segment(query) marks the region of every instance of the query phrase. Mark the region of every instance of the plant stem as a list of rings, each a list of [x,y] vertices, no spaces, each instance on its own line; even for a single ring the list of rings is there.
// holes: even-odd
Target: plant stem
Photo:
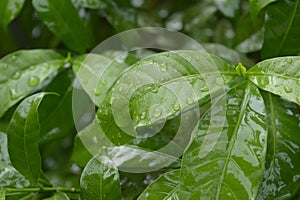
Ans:
[[[2,188],[7,192],[5,193],[20,192],[41,192],[45,191],[50,192],[60,192],[75,193],[79,193],[80,191],[80,190],[76,188],[72,188],[56,187],[44,187],[42,188],[19,188],[21,189],[17,188]]]

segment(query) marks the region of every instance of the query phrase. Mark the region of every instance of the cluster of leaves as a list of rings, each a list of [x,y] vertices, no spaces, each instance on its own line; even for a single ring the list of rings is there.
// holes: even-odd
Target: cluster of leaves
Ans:
[[[196,1],[191,0],[182,2],[149,0],[145,1],[67,0],[60,1],[40,0],[0,0],[0,23],[6,30],[0,30],[1,42],[0,51],[2,55],[20,48],[56,48],[62,50],[21,50],[7,55],[0,60],[0,199],[99,199],[277,199],[292,199],[299,192],[300,123],[300,59],[297,55],[300,51],[299,23],[300,17],[300,0],[277,1],[273,0]],[[142,58],[133,52],[117,62],[112,61],[109,51],[106,55],[94,55],[95,62],[91,66],[81,65],[87,56],[83,53],[107,37],[117,32],[143,26],[159,26],[181,31],[201,42],[210,42],[204,46],[211,53],[219,56],[190,51],[180,51],[156,54]],[[130,114],[136,128],[153,127],[158,122],[167,120],[164,129],[154,137],[141,141],[129,136],[118,127],[118,120],[113,117],[111,92],[118,87],[117,80],[133,84],[137,81],[128,77],[148,63],[153,64],[153,71],[147,71],[149,77],[155,77],[157,70],[161,72],[156,84],[141,88],[127,88],[136,90],[135,101],[129,101]],[[170,155],[155,152],[172,140],[177,129],[178,120],[196,108],[203,110],[199,124],[188,140],[189,144],[186,148],[182,157],[174,160]],[[79,79],[85,91],[98,107],[96,118],[77,134],[73,120],[72,107],[72,91],[75,78]],[[172,84],[178,87],[177,93],[185,92],[180,90],[181,77],[188,82],[196,93],[194,98],[186,97],[186,102],[179,107],[175,96],[167,92],[164,86]],[[95,75],[100,66],[113,62],[112,73],[106,75],[99,88],[92,88],[90,83],[99,79]],[[135,167],[131,163],[138,163],[141,168],[167,166],[154,172],[142,173],[125,173],[117,169]],[[166,108],[164,115],[158,114],[155,124],[148,112],[153,104],[160,104]],[[94,139],[95,134],[97,141],[104,141],[107,137],[115,146],[107,145],[106,156],[97,154],[99,147]],[[95,152],[89,152],[80,139],[80,135],[88,135]],[[241,64],[235,68],[231,65],[242,62],[247,66],[266,58],[247,71]],[[209,67],[217,67],[222,79],[213,73],[198,73],[211,72]],[[177,70],[177,77],[166,76],[172,70]],[[226,121],[212,121],[210,117],[220,118],[225,117]],[[9,31],[26,34],[10,36]],[[103,101],[99,101],[100,92],[105,95]],[[113,157],[121,159],[122,163],[115,163]],[[129,152],[136,152],[136,156],[127,157]],[[105,130],[104,135],[99,135],[100,129]],[[67,52],[72,51],[72,58]],[[279,56],[287,56],[270,59]]]

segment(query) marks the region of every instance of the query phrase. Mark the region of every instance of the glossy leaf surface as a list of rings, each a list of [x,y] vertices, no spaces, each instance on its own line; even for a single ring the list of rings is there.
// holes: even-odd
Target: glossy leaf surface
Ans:
[[[203,53],[190,51],[180,51],[176,52],[169,52],[147,57],[141,60],[122,75],[115,84],[107,95],[105,101],[100,107],[97,113],[97,117],[100,123],[102,129],[110,140],[116,144],[124,144],[131,141],[136,134],[144,135],[143,128],[160,122],[170,118],[174,118],[178,112],[182,112],[188,109],[198,102],[199,99],[204,98],[208,96],[234,77],[238,75],[232,67],[220,58]],[[190,123],[186,128],[190,128],[194,125]],[[141,128],[141,132],[136,131],[136,129]]]
[[[250,8],[250,10],[253,22],[256,23],[257,21],[257,16],[261,10],[267,6],[269,4],[278,0],[249,0]]]
[[[39,16],[51,32],[56,36],[70,49],[77,52],[83,52],[86,47],[87,36],[83,22],[80,18],[78,12],[70,0],[59,1],[43,0],[33,0],[32,3]]]
[[[296,0],[294,1],[278,1],[268,6],[266,10],[267,17],[265,25],[265,33],[263,46],[262,51],[262,56],[264,59],[267,58],[279,56],[297,55],[300,51],[300,44],[299,29],[300,27],[299,23],[300,19],[300,0]]]
[[[268,147],[266,159],[266,167],[259,191],[257,199],[271,199],[275,197],[279,199],[289,199],[295,195],[299,189],[300,185],[300,170],[298,166],[300,166],[300,162],[299,158],[300,154],[300,115],[299,108],[292,103],[286,101],[277,96],[270,93],[264,92],[263,95],[265,101],[267,114],[268,138]]]
[[[3,28],[7,28],[6,27],[18,14],[22,8],[25,0],[1,0],[0,3],[0,23]]]
[[[260,181],[263,175],[265,158],[267,143],[267,129],[265,124],[265,112],[263,99],[258,89],[250,82],[244,79],[237,78],[226,88],[226,93],[219,97],[216,101],[212,101],[215,111],[204,113],[200,121],[198,130],[193,137],[192,142],[183,156],[180,183],[180,197],[186,199],[254,199],[257,194]],[[222,98],[226,98],[226,102],[222,102]]]
[[[85,168],[81,176],[80,183],[81,193],[80,195],[82,200],[98,199],[116,200],[121,199],[121,194],[119,174],[117,169],[109,158],[104,156],[96,156],[92,159],[91,159]]]
[[[40,135],[39,121],[38,114],[38,107],[46,93],[38,93],[27,98],[19,105],[14,114],[9,125],[7,134],[8,138],[8,150],[11,162],[14,167],[32,183],[37,183],[38,178],[40,174],[41,166],[41,159],[38,147],[39,143]]]
[[[74,70],[83,88],[87,93],[96,105],[100,106],[102,102],[109,89],[112,85],[126,68],[125,64],[116,62],[112,59],[108,57],[96,54],[90,54],[86,55],[82,55],[74,60],[73,70]]]
[[[51,74],[61,67],[63,65],[64,61],[62,56],[54,51],[50,50],[21,50],[8,55],[4,57],[0,60],[0,93],[1,97],[0,104],[0,117],[11,107],[17,103],[20,100],[28,95],[43,81]]]
[[[165,173],[147,187],[139,197],[138,200],[146,200],[144,199],[151,200],[168,200],[170,199],[175,200],[179,200],[179,196],[178,194],[179,190],[180,170],[176,170]]]
[[[250,69],[247,73],[250,80],[260,88],[267,91],[281,96],[295,103],[300,104],[300,56],[296,57],[285,57],[269,59],[261,62],[256,65]]]
[[[70,68],[63,71],[53,79],[49,85],[42,91],[47,92],[52,92],[58,95],[52,95],[45,99],[40,106],[39,111],[39,115],[41,127],[41,142],[48,142],[56,139],[61,138],[69,134],[74,127],[74,124],[72,112],[72,100],[73,82],[75,76],[73,72]]]
[[[29,181],[22,175],[11,165],[7,148],[7,137],[5,133],[0,132],[0,188],[3,187],[14,187],[18,188],[27,187],[30,185]]]

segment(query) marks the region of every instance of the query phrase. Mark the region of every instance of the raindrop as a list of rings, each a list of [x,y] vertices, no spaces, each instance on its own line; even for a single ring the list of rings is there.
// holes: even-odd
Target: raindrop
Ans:
[[[286,62],[288,63],[292,63],[292,59],[291,58],[287,58]]]
[[[165,64],[161,64],[160,66],[160,70],[163,72],[165,72],[167,68],[167,65]]]
[[[206,87],[204,87],[199,90],[202,92],[207,92],[209,89]]]
[[[175,111],[179,111],[180,109],[180,105],[176,104],[174,104],[173,108]]]
[[[101,83],[105,86],[107,84],[105,80],[101,80]]]
[[[299,104],[300,102],[300,97],[299,95],[296,99]]]
[[[32,87],[33,87],[38,85],[40,81],[38,77],[34,76],[32,76],[28,81],[28,85]]]
[[[30,66],[29,70],[30,69],[32,71],[36,69],[36,66]]]
[[[145,119],[146,115],[145,111],[144,113],[143,111],[140,115],[141,120],[142,119]]]
[[[95,96],[99,96],[101,93],[99,89],[95,89],[94,92]]]
[[[3,64],[5,65],[2,65],[3,70],[4,70],[8,69],[8,65],[7,64]]]
[[[17,59],[17,58],[14,54],[11,58],[11,59],[14,63]]]
[[[236,111],[234,110],[228,110],[227,113],[228,116],[232,116],[236,115]]]
[[[300,78],[297,82],[298,85],[300,85]]]
[[[39,55],[35,55],[34,57],[36,60],[40,60],[41,57]]]
[[[12,100],[16,100],[20,98],[21,95],[17,93],[18,92],[14,89],[13,88],[10,92],[11,98]]]
[[[21,74],[20,72],[16,72],[13,76],[12,78],[16,80],[20,78]]]
[[[187,100],[186,98],[186,103],[190,105],[194,103],[193,99],[189,98]]]
[[[154,64],[154,61],[152,60],[149,61],[150,64]]]
[[[286,93],[290,93],[293,92],[293,89],[287,86],[285,86],[284,89]]]
[[[155,116],[153,117],[157,117],[161,116],[162,112],[161,110],[157,108],[157,110],[156,108],[153,115]]]

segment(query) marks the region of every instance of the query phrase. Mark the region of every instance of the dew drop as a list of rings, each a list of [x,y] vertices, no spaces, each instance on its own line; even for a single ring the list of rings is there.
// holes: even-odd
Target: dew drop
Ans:
[[[17,59],[18,58],[14,55],[11,57],[11,61],[15,62]]]
[[[101,80],[101,83],[105,86],[107,84],[105,80]]]
[[[180,109],[180,105],[176,104],[173,106],[174,111],[179,111]]]
[[[95,89],[94,92],[95,96],[99,96],[101,93],[102,92],[98,89]]]
[[[12,78],[16,80],[20,78],[21,74],[20,72],[16,72],[13,76]]]
[[[36,69],[36,66],[31,66],[28,68],[32,71]]]
[[[204,87],[199,90],[202,92],[207,92],[209,89],[206,87]]]
[[[38,77],[34,76],[32,76],[28,81],[28,85],[32,87],[33,87],[38,85],[40,81]]]
[[[18,94],[16,90],[14,89],[13,88],[10,92],[11,98],[12,100],[16,100],[20,98],[21,94]]]
[[[232,116],[236,115],[236,111],[234,110],[228,110],[227,113],[228,116]]]
[[[290,93],[293,92],[293,89],[287,86],[285,86],[284,89],[286,93]]]
[[[167,65],[165,64],[161,64],[160,66],[160,70],[163,72],[165,72],[167,68]]]
[[[291,58],[287,58],[286,62],[288,63],[292,63],[292,59]]]
[[[296,99],[297,102],[300,103],[300,97],[299,95]]]
[[[162,112],[160,109],[155,109],[154,114],[153,112],[154,117],[158,117],[161,116]]]
[[[186,103],[190,105],[194,103],[193,99],[189,98],[187,100],[186,98]]]
[[[4,70],[8,69],[8,65],[7,64],[3,64],[5,65],[2,65],[3,70]]]
[[[145,119],[146,115],[145,111],[144,113],[143,111],[140,115],[140,119]]]

